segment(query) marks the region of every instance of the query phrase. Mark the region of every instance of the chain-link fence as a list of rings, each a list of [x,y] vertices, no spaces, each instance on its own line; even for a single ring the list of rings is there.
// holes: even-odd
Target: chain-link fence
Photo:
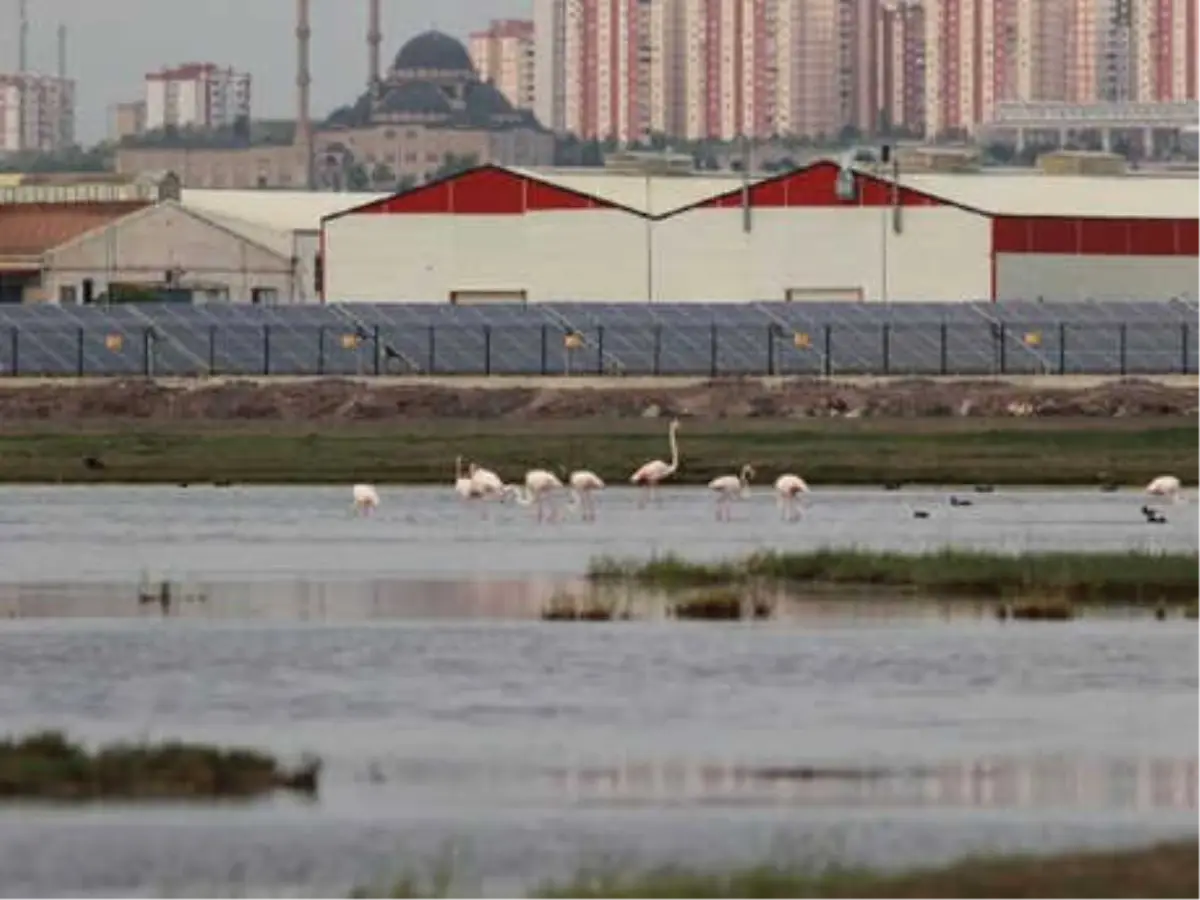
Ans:
[[[961,322],[825,324],[793,329],[778,325],[596,325],[582,329],[555,324],[489,325],[436,324],[408,326],[380,325],[203,324],[139,325],[129,321],[92,323],[75,327],[15,326],[0,330],[0,372],[9,376],[390,375],[813,375],[832,375],[1193,374],[1197,372],[1196,326],[1187,322],[1133,323],[999,322],[983,320]]]

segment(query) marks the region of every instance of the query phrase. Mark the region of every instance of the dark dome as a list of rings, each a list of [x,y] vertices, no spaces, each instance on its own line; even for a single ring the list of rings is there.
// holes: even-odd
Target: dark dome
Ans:
[[[420,81],[410,81],[395,86],[387,90],[382,103],[384,109],[389,112],[419,114],[440,114],[452,112],[450,103],[438,87],[428,82]]]
[[[465,92],[466,111],[471,118],[484,119],[513,113],[514,108],[507,98],[496,88],[492,84],[485,82],[476,82],[468,85]]]
[[[408,70],[432,70],[473,72],[474,68],[467,50],[461,42],[444,33],[436,31],[428,31],[410,39],[401,49],[394,60],[394,69],[399,71]]]

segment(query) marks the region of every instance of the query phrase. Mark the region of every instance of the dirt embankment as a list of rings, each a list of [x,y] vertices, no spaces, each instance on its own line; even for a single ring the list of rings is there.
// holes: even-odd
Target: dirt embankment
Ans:
[[[873,384],[799,379],[767,385],[759,381],[719,380],[678,386],[652,385],[575,388],[523,386],[472,386],[395,384],[330,379],[304,382],[222,382],[167,385],[143,381],[14,385],[0,391],[0,424],[64,424],[120,420],[145,422],[369,422],[448,419],[529,421],[604,418],[651,418],[674,415],[705,419],[779,418],[897,418],[948,417],[1015,418],[1196,416],[1198,408],[1198,389],[1132,379],[1070,389],[1022,385],[987,380],[950,382],[922,379]]]

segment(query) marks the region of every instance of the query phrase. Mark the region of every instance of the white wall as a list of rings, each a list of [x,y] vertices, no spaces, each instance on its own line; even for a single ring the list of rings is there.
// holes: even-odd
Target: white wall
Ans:
[[[653,224],[625,212],[593,210],[531,213],[524,216],[348,215],[328,222],[325,229],[326,300],[374,302],[447,301],[453,291],[525,291],[529,301],[578,300],[607,302],[784,300],[790,289],[855,289],[867,300],[979,300],[991,297],[990,221],[985,217],[950,208],[905,209],[900,234],[891,231],[890,209],[770,209],[753,211],[752,232],[743,232],[741,209],[701,209]]]
[[[1195,257],[1066,255],[1052,254],[998,254],[996,258],[996,299],[1043,299],[1047,301],[1102,300],[1162,300],[1185,296],[1193,300],[1197,297],[1197,261]]]
[[[406,214],[364,214],[343,216],[325,224],[325,298],[329,301],[390,302],[447,302],[454,291],[525,291],[529,301],[578,300],[647,300],[645,220],[621,211],[542,211],[521,216],[461,216]]]
[[[903,209],[899,235],[892,230],[891,209],[761,209],[752,211],[751,233],[744,232],[742,209],[699,209],[656,224],[653,243],[655,296],[660,300],[785,300],[789,289],[859,290],[864,299],[897,301],[988,299],[991,289],[989,218],[952,208]]]

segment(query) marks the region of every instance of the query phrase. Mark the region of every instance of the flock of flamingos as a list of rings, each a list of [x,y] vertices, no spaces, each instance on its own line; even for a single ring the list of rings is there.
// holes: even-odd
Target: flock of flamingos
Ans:
[[[522,486],[505,483],[496,473],[473,462],[464,470],[461,456],[456,459],[455,492],[462,501],[502,502],[513,498],[522,506],[536,508],[537,521],[557,520],[560,510],[554,499],[566,488],[569,508],[579,507],[583,521],[594,521],[596,516],[595,494],[605,488],[605,482],[591,470],[563,471],[565,482],[551,471],[538,468],[527,471]],[[667,428],[671,462],[658,459],[648,461],[631,474],[630,483],[641,488],[639,508],[656,499],[658,486],[677,472],[679,465],[677,434],[680,423],[676,418]],[[756,470],[749,464],[742,466],[738,474],[722,475],[711,480],[706,487],[715,495],[717,521],[730,521],[733,501],[747,497]],[[810,492],[807,483],[798,475],[787,473],[776,478],[773,486],[782,520],[793,521],[799,518],[801,499]],[[1145,489],[1147,494],[1179,502],[1182,498],[1180,479],[1172,475],[1161,475],[1152,480]],[[374,485],[358,484],[353,486],[353,508],[360,514],[368,514],[380,505],[380,497]],[[1143,505],[1142,512],[1149,522],[1166,522],[1158,511]],[[966,505],[967,501],[959,501],[956,505]],[[917,517],[928,516],[917,512]]]

